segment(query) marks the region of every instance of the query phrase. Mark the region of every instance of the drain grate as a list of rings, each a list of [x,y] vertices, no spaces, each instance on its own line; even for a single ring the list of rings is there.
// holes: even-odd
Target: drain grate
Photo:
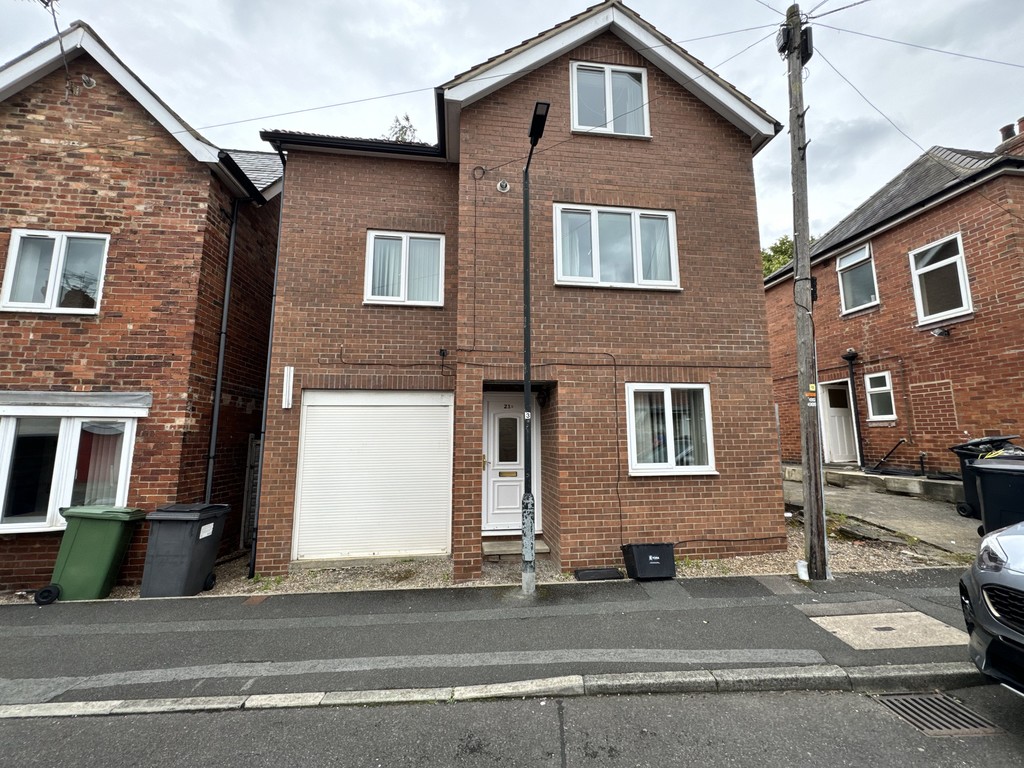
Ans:
[[[927,694],[883,694],[876,697],[881,703],[928,736],[976,736],[1000,734],[1002,730],[984,718],[976,714],[954,699],[942,693],[931,693]]]

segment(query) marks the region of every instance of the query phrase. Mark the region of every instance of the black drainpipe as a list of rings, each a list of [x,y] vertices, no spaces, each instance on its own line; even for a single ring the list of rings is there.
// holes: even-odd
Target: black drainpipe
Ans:
[[[231,218],[221,324],[219,336],[219,344],[213,403],[212,421],[208,453],[204,502],[208,504],[211,502],[220,413],[229,311],[239,205],[239,198],[234,198],[232,205]]]
[[[276,147],[282,163],[282,186],[279,198],[279,217],[275,259],[274,278],[271,302],[271,314],[266,365],[263,405],[260,439],[260,450],[257,473],[256,494],[248,575],[249,580],[255,577],[255,570],[264,463],[269,401],[273,340],[276,312],[276,298],[277,294],[284,204],[285,198],[286,157],[280,147]]]
[[[850,348],[840,357],[847,362],[850,387],[851,403],[856,434],[858,466],[863,470],[864,466],[861,425],[860,420],[855,377],[854,372],[854,365],[859,355],[855,349]]]

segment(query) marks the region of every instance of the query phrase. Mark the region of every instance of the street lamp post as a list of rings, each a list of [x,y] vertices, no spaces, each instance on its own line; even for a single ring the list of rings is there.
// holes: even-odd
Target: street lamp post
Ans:
[[[535,556],[535,501],[532,489],[531,334],[530,276],[530,201],[529,170],[534,149],[542,136],[550,106],[549,102],[536,102],[529,131],[530,148],[523,172],[523,289],[524,345],[523,364],[524,430],[524,491],[522,499],[522,589],[524,595],[532,595],[535,590],[536,577]]]

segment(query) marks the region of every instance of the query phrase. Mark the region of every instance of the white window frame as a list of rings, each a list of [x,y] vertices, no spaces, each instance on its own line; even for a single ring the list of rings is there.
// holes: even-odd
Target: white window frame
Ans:
[[[110,235],[98,233],[69,232],[23,229],[11,229],[10,241],[2,289],[0,293],[0,311],[63,314],[93,315],[98,314],[101,303],[106,264],[109,248]],[[60,307],[56,305],[58,300],[60,280],[52,277],[63,274],[69,238],[102,240],[103,244],[103,251],[96,288],[96,306],[92,308]],[[51,267],[51,277],[47,286],[47,294],[42,302],[17,302],[11,300],[11,294],[14,288],[14,280],[16,263],[22,240],[31,238],[46,238],[54,241],[53,260]]]
[[[836,269],[841,301],[841,314],[848,314],[879,305],[879,293],[873,255],[870,244],[866,243],[859,248],[844,254],[836,259]],[[874,299],[856,306],[847,306],[843,277],[844,273],[851,271],[866,262],[870,265],[872,281],[874,292]]]
[[[897,420],[895,404],[895,399],[893,391],[891,375],[889,371],[883,371],[864,374],[864,379],[865,397],[867,402],[868,412],[868,421],[874,422],[893,421]],[[871,394],[888,393],[890,401],[892,405],[892,415],[878,415],[873,411]],[[884,377],[884,386],[871,386],[871,378]]]
[[[919,326],[951,318],[969,314],[973,311],[973,306],[970,292],[961,233],[957,232],[953,235],[945,237],[909,252],[909,260]],[[929,272],[946,266],[952,263],[956,265],[961,295],[965,304],[959,308],[927,316],[924,313],[924,305],[920,277]],[[915,257],[920,253],[954,239],[957,243],[959,252],[956,256],[948,258],[943,261],[921,269],[916,268]]]
[[[710,398],[710,386],[706,384],[676,383],[626,383],[627,434],[629,469],[630,476],[705,475],[719,475],[715,467],[714,432]],[[636,451],[635,394],[643,392],[659,392],[663,394],[665,404],[666,424],[666,443],[671,446],[675,443],[674,426],[670,415],[672,411],[671,394],[673,390],[698,390],[702,392],[705,415],[708,464],[702,465],[678,466],[669,451],[669,461],[662,463],[641,463],[637,461]]]
[[[647,73],[645,68],[584,62],[571,62],[571,109],[572,131],[644,138],[650,138],[649,96]],[[614,114],[612,88],[612,76],[613,72],[625,72],[640,75],[642,91],[643,133],[629,133],[619,132],[614,129]],[[604,76],[605,110],[607,121],[604,126],[588,126],[579,123],[578,73],[580,69],[602,71]]]
[[[557,203],[554,206],[554,249],[556,284],[622,288],[679,290],[678,248],[675,212],[671,211]],[[636,281],[631,283],[601,281],[600,277],[601,269],[598,219],[601,212],[631,214],[633,270]],[[594,274],[591,278],[564,274],[562,270],[562,211],[590,214],[591,240],[594,251]],[[643,216],[665,218],[668,224],[670,280],[647,280],[642,277],[642,250],[640,230],[640,221]]]
[[[0,523],[0,534],[58,531],[66,528],[66,521],[59,513],[60,508],[69,506],[72,497],[79,444],[82,424],[86,422],[107,422],[124,424],[123,446],[118,475],[118,485],[114,506],[125,506],[127,502],[135,442],[137,419],[148,414],[148,408],[134,407],[101,408],[86,406],[0,406],[0,510],[2,510],[7,491],[17,417],[61,418],[48,510],[45,520],[25,523]]]
[[[366,259],[364,286],[364,304],[378,304],[418,306],[435,306],[439,307],[444,305],[445,264],[445,238],[444,234],[393,231],[383,230],[367,230]],[[408,287],[408,263],[410,239],[436,240],[439,244],[438,301],[415,301],[407,299]],[[374,242],[377,237],[400,238],[402,242],[401,283],[399,297],[376,296],[372,294]]]

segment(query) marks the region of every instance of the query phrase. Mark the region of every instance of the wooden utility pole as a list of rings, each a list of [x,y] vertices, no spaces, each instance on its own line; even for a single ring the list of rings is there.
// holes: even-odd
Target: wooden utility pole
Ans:
[[[804,29],[798,4],[794,4],[787,11],[786,25],[779,34],[779,49],[787,58],[790,102],[791,171],[793,195],[794,257],[794,294],[797,352],[797,366],[800,410],[805,537],[805,554],[810,580],[823,580],[829,577],[828,571],[822,487],[821,453],[818,410],[816,359],[812,313],[812,292],[806,162],[805,113],[803,102],[803,66],[813,53],[809,29]]]

